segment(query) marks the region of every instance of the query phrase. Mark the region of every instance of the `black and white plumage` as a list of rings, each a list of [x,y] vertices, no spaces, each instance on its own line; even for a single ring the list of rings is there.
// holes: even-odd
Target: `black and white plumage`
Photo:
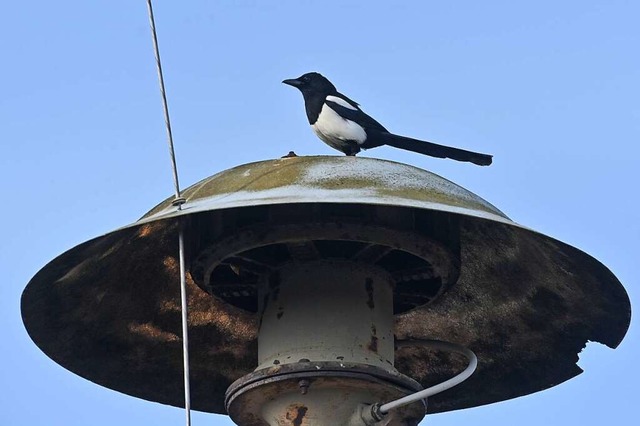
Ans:
[[[287,79],[282,82],[299,89],[303,94],[307,118],[313,130],[320,139],[331,147],[344,153],[349,156],[354,156],[363,149],[367,149],[387,145],[439,158],[448,158],[484,166],[492,164],[492,156],[397,135],[390,133],[379,123],[361,110],[357,103],[337,91],[334,85],[327,79],[319,73],[311,72],[294,79]]]

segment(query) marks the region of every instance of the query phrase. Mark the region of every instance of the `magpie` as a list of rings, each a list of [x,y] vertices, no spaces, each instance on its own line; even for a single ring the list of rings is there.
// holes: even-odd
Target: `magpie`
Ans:
[[[354,156],[363,149],[368,149],[386,145],[435,157],[452,159],[486,166],[492,164],[492,156],[406,137],[391,133],[379,123],[360,109],[359,104],[337,91],[336,87],[326,78],[317,72],[309,72],[295,79],[286,79],[282,83],[295,87],[300,90],[304,98],[306,114],[310,125],[315,133],[320,139],[331,147],[349,156]]]

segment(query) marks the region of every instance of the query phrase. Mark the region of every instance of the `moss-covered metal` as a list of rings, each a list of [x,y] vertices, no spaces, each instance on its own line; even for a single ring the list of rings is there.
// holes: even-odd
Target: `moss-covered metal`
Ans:
[[[169,198],[155,207],[141,219],[146,220],[191,213],[195,211],[278,203],[333,202],[345,203],[349,202],[414,207],[433,208],[436,204],[439,211],[447,206],[470,214],[509,220],[500,210],[476,195],[433,173],[404,164],[370,158],[327,156],[308,157],[291,157],[246,164],[218,173],[195,184],[183,191],[182,196],[188,201],[183,206],[184,212],[179,212],[172,204],[173,198]]]

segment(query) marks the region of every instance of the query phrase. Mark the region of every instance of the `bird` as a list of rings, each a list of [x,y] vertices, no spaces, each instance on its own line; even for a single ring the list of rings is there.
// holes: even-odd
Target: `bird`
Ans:
[[[336,87],[325,77],[317,72],[310,72],[294,79],[285,79],[283,83],[297,88],[302,94],[304,99],[307,118],[315,134],[324,142],[331,147],[349,156],[354,156],[364,149],[368,149],[386,145],[439,158],[447,158],[464,162],[469,162],[482,166],[489,166],[492,162],[492,155],[474,152],[398,135],[390,132],[377,121],[362,111],[359,104],[337,91]]]

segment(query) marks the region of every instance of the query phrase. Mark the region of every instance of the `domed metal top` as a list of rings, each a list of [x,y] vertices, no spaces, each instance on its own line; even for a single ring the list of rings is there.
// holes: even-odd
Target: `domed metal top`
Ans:
[[[204,211],[251,206],[296,203],[353,203],[430,209],[489,219],[514,224],[500,210],[471,192],[433,173],[408,165],[379,159],[331,156],[315,156],[311,157],[292,157],[246,164],[218,173],[195,184],[183,191],[182,195],[187,201],[179,212],[172,204],[172,199],[168,199],[156,206],[134,225],[164,218]]]
[[[421,289],[429,288],[434,297],[421,295],[396,314],[395,334],[398,339],[439,339],[467,346],[479,355],[478,371],[467,382],[429,400],[430,413],[492,403],[545,389],[580,374],[577,355],[589,340],[616,347],[625,335],[630,319],[630,303],[622,285],[606,267],[580,250],[515,224],[491,204],[441,177],[407,165],[365,158],[335,157],[295,157],[244,165],[219,173],[183,191],[186,202],[179,210],[167,199],[134,224],[81,244],[54,259],[34,276],[22,295],[22,316],[29,335],[44,352],[62,366],[101,385],[145,399],[178,406],[183,404],[182,392],[177,227],[186,226],[190,263],[188,276],[192,406],[196,410],[224,413],[224,391],[233,381],[251,372],[257,365],[258,318],[244,302],[227,292],[229,286],[241,285],[246,299],[251,297],[252,277],[287,256],[302,256],[299,252],[280,250],[283,243],[314,249],[321,255],[364,258],[388,268],[404,285],[417,279]],[[414,348],[397,348],[395,368],[427,387],[463,369],[463,360]],[[441,254],[419,256],[420,249]],[[233,272],[219,271],[220,264]],[[413,264],[419,272],[406,270]],[[216,290],[219,281],[227,287]]]

